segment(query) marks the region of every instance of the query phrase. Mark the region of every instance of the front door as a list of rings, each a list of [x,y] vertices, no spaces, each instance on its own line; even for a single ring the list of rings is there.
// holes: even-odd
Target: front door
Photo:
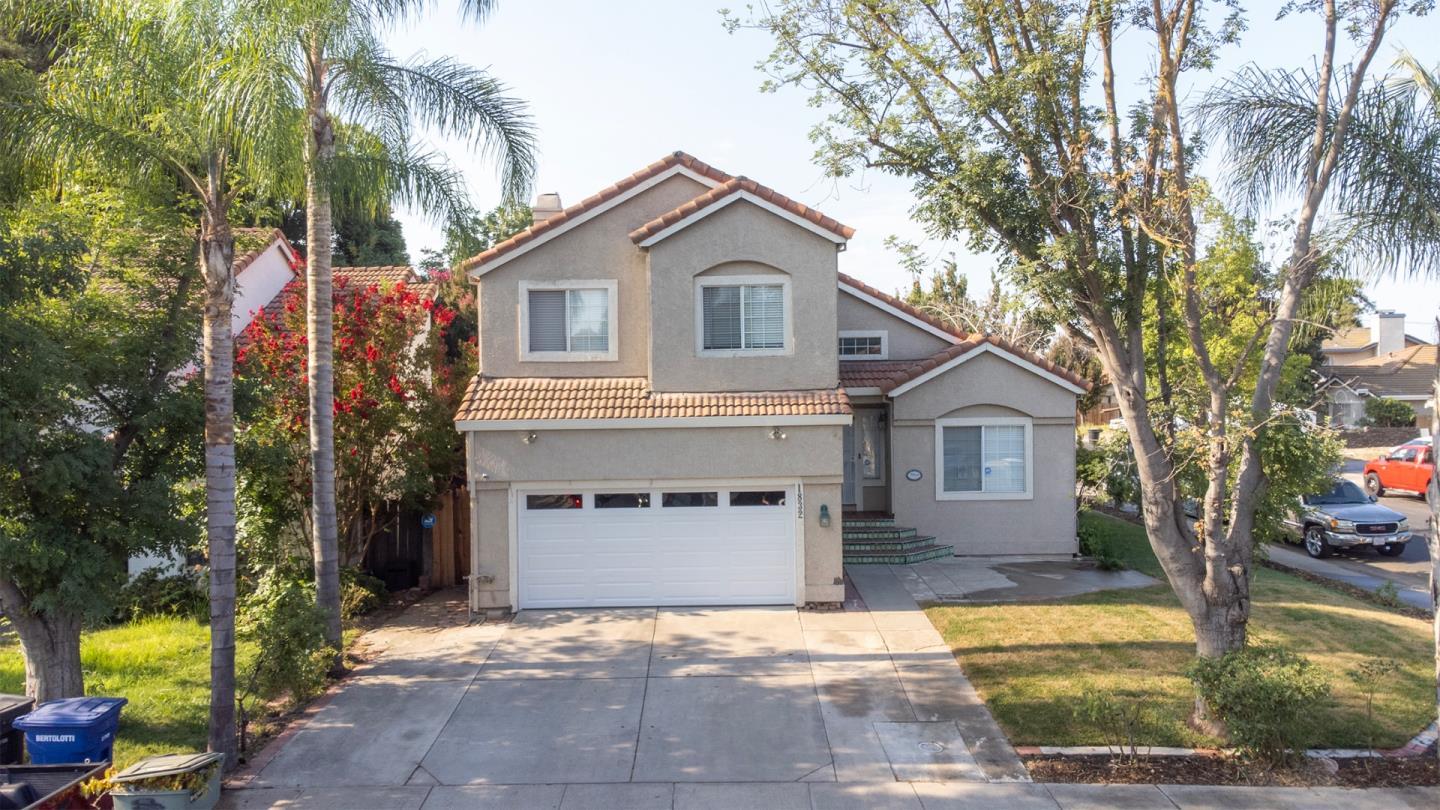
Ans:
[[[886,410],[882,407],[855,407],[853,423],[843,428],[843,470],[842,501],[845,505],[862,510],[870,509],[881,510],[888,509],[888,501],[883,490],[886,484],[887,451]]]

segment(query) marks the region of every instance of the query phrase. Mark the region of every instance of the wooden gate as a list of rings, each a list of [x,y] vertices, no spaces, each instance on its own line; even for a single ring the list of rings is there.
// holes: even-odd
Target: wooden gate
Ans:
[[[439,496],[434,512],[436,520],[432,531],[432,551],[430,573],[430,586],[435,587],[446,587],[463,584],[470,571],[470,503],[467,486],[461,485]]]

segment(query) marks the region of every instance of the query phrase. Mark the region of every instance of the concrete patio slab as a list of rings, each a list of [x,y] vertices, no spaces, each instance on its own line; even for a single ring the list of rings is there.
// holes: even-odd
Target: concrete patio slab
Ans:
[[[855,783],[817,784],[811,786],[811,798],[813,810],[924,810],[915,792],[908,783]]]
[[[477,680],[468,691],[421,764],[443,784],[521,784],[626,782],[630,777],[646,684],[644,678],[592,679]]]
[[[906,695],[892,663],[887,656],[878,661],[852,660],[820,662],[812,665],[815,688],[819,695],[821,710],[828,724],[835,719],[859,719],[871,721],[915,721],[916,715]]]
[[[480,678],[606,678],[645,677],[649,666],[651,642],[655,632],[656,610],[640,609],[526,611],[515,616],[511,632],[496,644],[480,671]]]
[[[1160,584],[1158,580],[1135,571],[1103,571],[1070,559],[1030,559],[1010,557],[945,557],[908,566],[882,566],[893,569],[892,575],[917,603],[985,603],[1058,599],[1101,590],[1139,588]]]
[[[1044,785],[1032,783],[950,783],[916,782],[911,784],[925,810],[978,810],[984,809],[1005,810],[1056,810],[1059,806]]]
[[[675,786],[674,810],[740,810],[744,808],[763,808],[767,810],[811,810],[809,786],[797,783],[730,783],[726,784],[680,784]]]
[[[1410,808],[1431,810],[1440,804],[1440,792],[1433,788],[1395,788],[1362,790],[1339,788],[1295,788],[1279,790],[1267,787],[1225,786],[1161,785],[1160,789],[1181,810],[1231,810],[1237,807],[1264,807],[1276,810],[1403,810]]]
[[[454,628],[434,648],[387,656],[355,674],[263,768],[253,782],[256,787],[404,785],[459,702],[488,653],[505,629],[502,624]]]
[[[566,787],[560,810],[671,810],[673,803],[674,784],[594,784],[590,785],[570,785]]]
[[[809,672],[799,615],[793,608],[660,609],[656,622],[650,672],[652,677],[797,675]]]
[[[964,740],[953,722],[913,722],[885,723],[873,724],[897,780],[907,782],[985,781],[984,774],[966,748]]]
[[[645,696],[642,726],[632,779],[639,781],[750,782],[795,781],[830,763],[831,757],[812,679],[808,675],[763,677],[696,677],[652,678]]]
[[[430,789],[425,787],[338,787],[295,789],[256,789],[224,792],[217,806],[223,810],[331,810],[366,810],[370,808],[393,810],[420,810],[426,799]]]
[[[1050,784],[1046,788],[1062,810],[1175,810],[1175,806],[1158,787],[1151,785],[1104,785]]]
[[[559,810],[567,786],[561,785],[480,785],[476,786],[451,786],[433,788],[422,806],[422,810]]]

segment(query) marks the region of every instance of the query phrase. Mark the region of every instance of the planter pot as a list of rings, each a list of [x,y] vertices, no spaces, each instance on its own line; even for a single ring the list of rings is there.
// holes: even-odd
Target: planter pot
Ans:
[[[115,787],[109,794],[116,810],[212,810],[218,802],[221,788],[220,754],[202,754],[198,755],[171,755],[150,758],[135,765],[114,777]],[[192,796],[191,790],[153,790],[142,787],[141,782],[200,771],[206,768],[211,769],[204,791],[198,796]]]

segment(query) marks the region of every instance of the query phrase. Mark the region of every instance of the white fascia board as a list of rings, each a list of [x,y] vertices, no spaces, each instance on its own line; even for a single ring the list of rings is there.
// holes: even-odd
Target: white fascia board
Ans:
[[[678,164],[565,222],[524,245],[469,270],[467,275],[472,279],[476,279],[562,234],[571,230],[676,175],[683,175],[709,188],[718,187],[719,182]]]
[[[844,245],[847,240],[838,234],[759,197],[747,191],[740,190],[704,208],[692,215],[686,217],[640,242],[638,247],[647,248],[723,209],[736,202],[743,201],[751,203],[767,211],[838,245]]]
[[[852,420],[851,414],[818,414],[811,415],[743,416],[659,418],[488,420],[455,420],[457,431],[556,430],[657,429],[795,426],[849,425]]]
[[[952,344],[959,344],[963,340],[951,333],[901,310],[884,301],[848,285],[842,280],[837,283],[840,290],[893,316]]]
[[[1010,362],[1055,384],[1077,395],[1085,394],[1084,388],[1039,366],[987,342],[955,358],[928,372],[893,389],[888,393],[891,398],[897,397],[943,374],[982,353],[989,353]]]
[[[868,387],[856,387],[844,386],[845,390],[849,396],[877,396],[883,393],[881,388],[872,386]]]

